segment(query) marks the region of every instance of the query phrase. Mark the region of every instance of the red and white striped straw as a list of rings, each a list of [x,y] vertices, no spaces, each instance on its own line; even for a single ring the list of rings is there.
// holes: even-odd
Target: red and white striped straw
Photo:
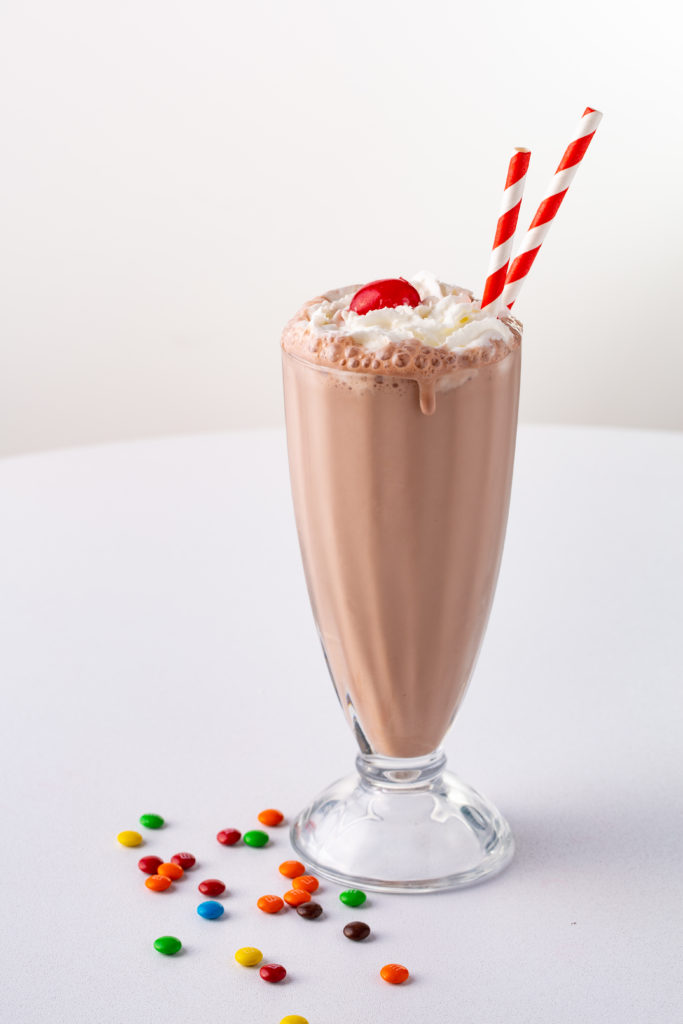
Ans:
[[[502,304],[500,300],[504,287],[516,230],[531,152],[524,148],[517,148],[510,160],[505,185],[484,291],[480,308],[495,313]]]
[[[602,113],[587,106],[582,117],[577,134],[566,150],[525,236],[519,253],[510,265],[502,295],[502,301],[508,308],[512,307],[535,259],[543,241],[588,148],[602,117]]]

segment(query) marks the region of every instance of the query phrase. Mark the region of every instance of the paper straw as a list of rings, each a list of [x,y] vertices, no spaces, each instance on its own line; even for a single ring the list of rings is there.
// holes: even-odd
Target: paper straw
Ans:
[[[531,152],[524,148],[517,148],[510,160],[500,210],[481,306],[482,309],[495,314],[502,305],[500,299],[504,288],[517,225]]]
[[[524,239],[519,253],[510,265],[502,295],[502,303],[510,309],[514,303],[571,183],[593,137],[602,117],[602,113],[587,106],[582,117],[577,134],[566,150]]]

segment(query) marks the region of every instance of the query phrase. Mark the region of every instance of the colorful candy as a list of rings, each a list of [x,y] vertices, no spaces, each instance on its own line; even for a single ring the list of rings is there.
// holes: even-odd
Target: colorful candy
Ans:
[[[260,830],[251,830],[244,834],[244,842],[251,847],[263,847],[268,843],[269,839],[268,834]]]
[[[230,828],[219,831],[216,837],[219,843],[223,845],[235,845],[241,838],[241,833],[238,829]]]
[[[259,909],[268,914],[274,914],[280,911],[284,905],[283,901],[278,895],[263,895],[257,901],[257,905]]]
[[[166,862],[160,864],[157,871],[157,874],[168,878],[175,881],[181,879],[184,873],[183,868],[177,864],[172,862]]]
[[[262,966],[259,971],[261,978],[270,983],[276,983],[281,981],[285,978],[287,973],[285,968],[282,965],[273,963]]]
[[[141,834],[133,830],[124,830],[117,835],[117,839],[119,843],[127,847],[134,847],[140,845],[143,840]]]
[[[207,879],[198,884],[198,890],[204,895],[212,897],[218,896],[224,893],[226,888],[225,883],[218,879]]]
[[[162,892],[166,890],[171,886],[172,882],[170,878],[158,874],[154,874],[147,878],[145,882],[146,887],[151,890],[157,892]]]
[[[208,900],[201,903],[197,906],[197,911],[198,915],[208,920],[215,920],[221,917],[224,912],[224,908],[222,904],[214,900]]]
[[[381,978],[391,984],[402,984],[409,978],[409,972],[407,968],[399,964],[391,963],[382,967],[380,971]]]
[[[234,955],[235,960],[242,966],[251,967],[255,966],[262,960],[263,956],[262,952],[257,948],[248,946],[239,948]]]
[[[323,911],[322,905],[314,901],[309,901],[311,902],[304,903],[297,907],[297,913],[302,917],[306,919],[316,919],[320,917]]]
[[[163,863],[161,858],[156,856],[145,856],[138,861],[138,866],[141,871],[151,875],[157,873],[157,868]]]
[[[290,906],[297,907],[310,901],[311,897],[310,893],[305,890],[295,890],[293,889],[286,892],[283,897],[284,901]]]
[[[167,956],[171,956],[174,955],[180,951],[182,947],[182,943],[178,938],[171,936],[164,936],[157,938],[154,942],[154,948],[160,953]]]
[[[303,890],[312,893],[318,889],[319,883],[315,877],[310,875],[303,875],[293,879],[292,884],[292,888],[296,890]]]
[[[170,858],[170,862],[179,866],[185,871],[193,867],[196,862],[196,858],[191,853],[185,852],[181,852],[176,854],[175,854]]]
[[[353,941],[362,941],[369,936],[371,929],[366,923],[359,921],[352,921],[343,928],[343,934],[349,939]]]
[[[355,889],[352,889],[341,892],[339,896],[340,901],[347,906],[356,907],[363,905],[367,898],[365,893],[360,890]]]
[[[280,825],[284,819],[284,815],[278,809],[267,809],[262,811],[258,815],[258,820],[264,825],[272,827]]]
[[[279,868],[279,872],[286,877],[292,879],[301,876],[305,874],[305,866],[300,862],[296,860],[289,860],[280,864]]]
[[[158,829],[162,828],[164,824],[164,820],[160,815],[149,813],[141,815],[139,822],[142,826],[151,829]]]

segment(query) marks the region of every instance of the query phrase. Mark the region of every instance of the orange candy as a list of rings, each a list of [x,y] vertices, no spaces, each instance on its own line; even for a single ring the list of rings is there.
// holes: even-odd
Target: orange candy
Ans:
[[[387,982],[393,984],[401,984],[407,980],[409,976],[409,972],[407,968],[400,964],[392,963],[382,967],[380,973],[381,977]]]
[[[279,872],[286,877],[292,879],[301,876],[305,874],[305,866],[300,862],[296,860],[288,860],[279,865]]]
[[[283,898],[286,903],[292,907],[296,907],[302,904],[310,901],[311,897],[310,893],[305,890],[296,890],[292,889],[285,893]]]
[[[145,884],[150,890],[158,892],[164,891],[170,887],[173,881],[168,877],[157,874],[149,876],[145,881]]]
[[[165,877],[171,880],[177,880],[183,877],[184,872],[181,866],[171,862],[166,862],[159,865],[157,869],[157,875]]]
[[[266,913],[274,914],[280,911],[285,906],[281,897],[274,895],[264,895],[258,899],[257,904],[258,908]]]
[[[293,889],[304,890],[310,893],[314,892],[319,888],[319,883],[317,879],[310,875],[301,875],[293,879],[292,884]]]
[[[267,826],[275,827],[281,824],[284,819],[284,815],[279,810],[273,809],[267,809],[262,811],[258,815],[259,822]]]

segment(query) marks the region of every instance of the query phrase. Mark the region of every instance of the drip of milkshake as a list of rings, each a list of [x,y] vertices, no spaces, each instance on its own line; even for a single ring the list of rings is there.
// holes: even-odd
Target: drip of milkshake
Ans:
[[[415,758],[437,749],[454,717],[470,679],[489,615],[502,554],[513,466],[519,388],[521,324],[511,316],[483,312],[471,293],[420,273],[405,284],[405,301],[398,305],[368,304],[356,286],[332,291],[305,304],[286,327],[282,338],[286,417],[293,500],[306,578],[316,623],[336,691],[362,752],[397,758]]]

